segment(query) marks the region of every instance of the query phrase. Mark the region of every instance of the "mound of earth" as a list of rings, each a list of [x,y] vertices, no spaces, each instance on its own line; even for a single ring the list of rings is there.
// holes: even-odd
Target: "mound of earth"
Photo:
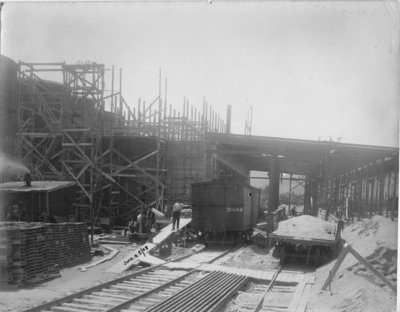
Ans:
[[[334,264],[336,260],[318,269],[316,273],[316,283],[313,288],[314,293],[310,298],[308,306],[308,311],[330,311],[334,312],[355,311],[364,311],[368,312],[379,311],[385,311],[390,312],[395,311],[396,303],[396,294],[385,284],[373,274],[362,264],[350,254],[348,254],[341,265],[331,284],[331,289],[322,293],[321,288]],[[396,286],[397,280],[397,231],[398,223],[390,220],[381,216],[374,216],[373,218],[363,220],[345,227],[342,237],[362,256],[392,283]]]
[[[336,224],[322,220],[312,216],[304,215],[296,217],[280,222],[277,230],[272,233],[274,234],[284,236],[289,236],[308,239],[322,239],[331,240],[335,238],[335,232]]]

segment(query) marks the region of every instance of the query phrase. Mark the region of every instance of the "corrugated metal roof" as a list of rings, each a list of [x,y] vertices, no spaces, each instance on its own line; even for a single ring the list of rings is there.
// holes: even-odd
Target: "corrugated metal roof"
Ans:
[[[31,187],[26,187],[24,181],[14,181],[12,182],[8,182],[0,184],[0,192],[48,192],[63,188],[69,187],[75,185],[75,182],[69,181],[31,181]]]

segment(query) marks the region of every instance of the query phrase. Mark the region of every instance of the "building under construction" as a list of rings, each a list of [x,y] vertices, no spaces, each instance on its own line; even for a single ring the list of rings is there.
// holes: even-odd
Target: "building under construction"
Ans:
[[[134,105],[126,102],[122,94],[122,73],[98,63],[71,64],[59,63],[19,63],[2,56],[0,70],[1,130],[2,136],[1,149],[30,168],[33,180],[45,180],[74,181],[77,187],[72,218],[96,223],[101,218],[109,218],[116,224],[123,223],[141,208],[152,207],[162,210],[178,196],[190,203],[190,187],[192,183],[220,179],[227,181],[249,182],[251,170],[267,171],[269,175],[269,191],[268,212],[272,213],[279,206],[279,184],[283,173],[288,173],[291,187],[300,184],[304,186],[304,206],[307,213],[315,215],[320,207],[331,213],[361,216],[379,213],[392,217],[397,213],[398,183],[398,148],[349,144],[330,141],[317,141],[251,136],[230,134],[230,106],[225,121],[215,113],[204,99],[201,112],[184,100],[181,111],[174,109],[167,101],[167,89],[160,72],[158,94],[151,103],[140,100]]]

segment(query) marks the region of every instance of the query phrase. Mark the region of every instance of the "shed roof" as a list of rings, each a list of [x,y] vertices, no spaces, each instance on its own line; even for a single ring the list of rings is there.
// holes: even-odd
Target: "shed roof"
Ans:
[[[31,181],[31,187],[26,187],[24,181],[14,181],[12,182],[8,182],[0,184],[0,192],[49,192],[64,188],[70,187],[75,185],[75,182],[71,181]]]

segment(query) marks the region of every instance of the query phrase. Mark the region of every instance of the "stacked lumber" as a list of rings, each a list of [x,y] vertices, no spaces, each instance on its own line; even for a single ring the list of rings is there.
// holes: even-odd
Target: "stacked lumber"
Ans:
[[[49,255],[54,257],[56,263],[63,267],[79,263],[90,259],[90,247],[88,238],[86,225],[83,223],[60,223],[56,224],[48,224],[49,241],[51,241],[54,247],[54,255]]]
[[[44,280],[55,274],[59,274],[59,269],[66,266],[83,262],[89,260],[91,256],[86,225],[82,223],[67,223],[57,224],[14,222],[0,222],[0,286],[13,285],[19,285]]]

